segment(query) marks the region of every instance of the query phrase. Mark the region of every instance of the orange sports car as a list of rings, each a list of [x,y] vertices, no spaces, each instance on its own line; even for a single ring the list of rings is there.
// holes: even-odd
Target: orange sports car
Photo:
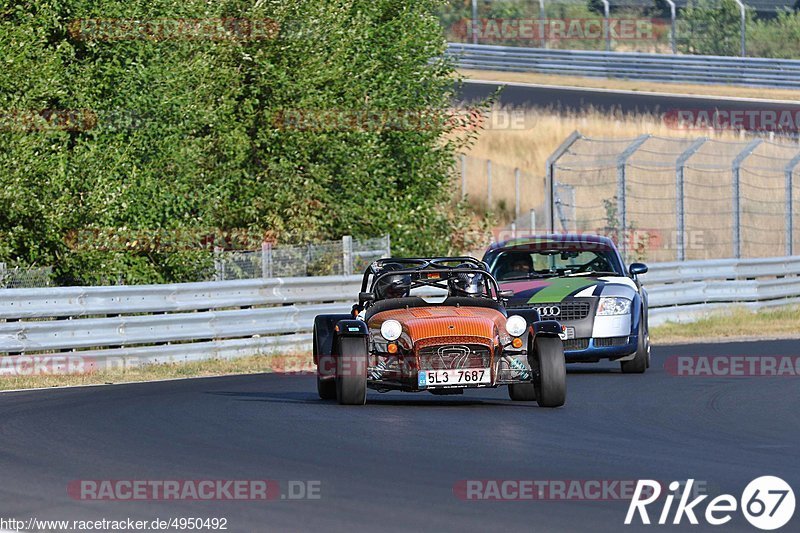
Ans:
[[[365,405],[367,388],[382,392],[394,390],[413,392],[427,391],[436,395],[462,394],[464,389],[508,385],[510,399],[518,401],[536,401],[542,407],[558,407],[564,404],[566,395],[566,374],[560,323],[553,320],[539,320],[538,316],[508,315],[504,303],[513,293],[501,290],[484,263],[468,256],[420,259],[392,258],[375,261],[365,271],[358,303],[354,305],[351,314],[319,315],[314,320],[313,355],[317,370],[318,393],[321,399],[336,399],[340,404]]]

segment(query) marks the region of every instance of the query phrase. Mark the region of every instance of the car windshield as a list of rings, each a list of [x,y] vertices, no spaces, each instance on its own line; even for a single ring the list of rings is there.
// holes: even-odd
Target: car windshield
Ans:
[[[589,276],[612,275],[619,276],[624,274],[620,271],[612,251],[608,250],[537,250],[535,251],[512,251],[502,252],[493,265],[492,272],[499,281],[542,278],[558,276]]]

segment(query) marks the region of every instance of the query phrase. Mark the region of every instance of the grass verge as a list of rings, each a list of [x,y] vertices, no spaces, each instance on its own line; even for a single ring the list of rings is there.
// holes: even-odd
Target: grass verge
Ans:
[[[669,323],[651,328],[650,334],[652,343],[659,345],[704,342],[720,342],[764,338],[800,338],[800,306],[788,306],[779,308],[754,312],[742,307],[733,308],[729,313],[718,314],[690,323]]]
[[[66,386],[77,386],[96,385],[201,377],[248,374],[279,371],[308,372],[311,368],[311,355],[257,355],[234,359],[216,359],[183,363],[175,363],[153,364],[130,368],[117,368],[86,373],[69,375],[63,374],[13,375],[0,375],[0,390],[9,390]]]

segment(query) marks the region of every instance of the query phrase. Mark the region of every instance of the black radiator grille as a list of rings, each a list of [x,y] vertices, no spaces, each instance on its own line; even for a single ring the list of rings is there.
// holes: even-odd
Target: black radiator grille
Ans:
[[[534,309],[539,310],[540,318],[548,320],[552,319],[565,321],[580,320],[584,319],[589,316],[591,307],[589,302],[568,301],[557,303],[546,303],[526,304],[522,306],[515,306],[515,308]]]
[[[491,360],[490,351],[488,347],[481,345],[441,345],[424,347],[419,350],[420,362],[420,370],[433,370],[456,369],[479,368],[489,368]]]

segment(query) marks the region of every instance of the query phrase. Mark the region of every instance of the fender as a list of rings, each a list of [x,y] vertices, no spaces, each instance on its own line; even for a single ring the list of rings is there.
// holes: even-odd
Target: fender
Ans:
[[[550,337],[558,337],[562,332],[562,326],[558,321],[552,320],[546,320],[542,321],[534,322],[531,326],[529,331],[534,338],[537,336]]]
[[[313,360],[315,365],[319,365],[319,359],[320,355],[325,356],[333,354],[335,335],[334,328],[339,321],[353,318],[348,314],[337,314],[333,315],[319,315],[314,318],[314,341]]]
[[[363,337],[369,335],[369,330],[365,321],[350,318],[340,320],[336,323],[335,330],[335,335],[342,337]]]

